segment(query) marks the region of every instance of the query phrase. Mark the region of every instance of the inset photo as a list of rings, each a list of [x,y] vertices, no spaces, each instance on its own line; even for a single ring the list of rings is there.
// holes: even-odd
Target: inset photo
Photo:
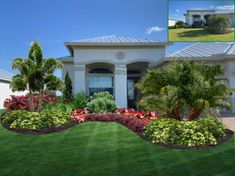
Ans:
[[[191,0],[193,1],[177,0],[169,0],[168,7],[168,41],[175,42],[208,42],[235,42],[234,35],[234,0],[229,0],[210,1],[206,0],[202,1]]]

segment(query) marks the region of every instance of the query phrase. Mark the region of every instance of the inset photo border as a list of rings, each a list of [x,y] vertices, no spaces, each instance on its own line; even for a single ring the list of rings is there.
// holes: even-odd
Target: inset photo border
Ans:
[[[168,41],[173,42],[235,42],[234,25],[234,0],[172,0],[168,0]]]

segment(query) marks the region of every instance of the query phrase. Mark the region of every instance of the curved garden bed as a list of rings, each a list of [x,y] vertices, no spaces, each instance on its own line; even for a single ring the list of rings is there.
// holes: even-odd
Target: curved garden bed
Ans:
[[[153,115],[154,118],[149,117],[149,119],[141,115],[144,113],[137,113],[137,115],[133,116],[133,114],[129,115],[127,114],[131,113],[123,110],[123,109],[118,110],[119,114],[118,113],[104,114],[85,114],[87,113],[84,109],[79,109],[72,112],[72,122],[68,124],[62,125],[58,127],[47,128],[37,129],[12,128],[3,124],[2,122],[2,118],[1,117],[1,122],[2,126],[8,130],[18,133],[20,133],[30,135],[48,134],[49,133],[62,131],[69,128],[73,127],[77,124],[79,124],[90,121],[109,122],[115,122],[119,123],[128,128],[139,135],[142,139],[146,140],[152,143],[151,139],[146,137],[143,133],[144,131],[144,127],[152,120],[157,118],[157,117]],[[171,144],[157,143],[153,143],[156,145],[160,145],[166,147],[178,149],[205,149],[214,147],[220,145],[229,140],[232,139],[234,132],[228,129],[225,129],[225,135],[223,139],[219,140],[217,140],[217,144],[213,145],[205,145],[191,146],[183,145]],[[1,115],[3,116],[5,113]]]

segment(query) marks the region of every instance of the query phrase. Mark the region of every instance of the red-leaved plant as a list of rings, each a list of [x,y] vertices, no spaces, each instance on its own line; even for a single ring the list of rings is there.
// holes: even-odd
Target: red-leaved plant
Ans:
[[[84,109],[79,109],[72,111],[71,116],[74,122],[75,121],[77,123],[81,123],[87,121],[96,121],[113,122],[117,122],[122,124],[135,132],[142,132],[145,125],[147,125],[151,120],[159,118],[158,117],[155,113],[151,112],[140,111],[136,111],[133,109],[127,109],[121,108],[123,109],[118,109],[116,114],[88,114],[88,112]]]
[[[28,95],[22,96],[16,96],[12,95],[11,98],[5,100],[4,103],[4,107],[8,108],[7,109],[7,111],[16,110],[29,110],[30,108],[30,97]],[[43,104],[52,104],[56,102],[57,100],[57,98],[55,96],[47,94],[44,94],[42,98],[43,102]],[[38,96],[34,96],[33,99],[34,107],[37,108],[38,104]]]

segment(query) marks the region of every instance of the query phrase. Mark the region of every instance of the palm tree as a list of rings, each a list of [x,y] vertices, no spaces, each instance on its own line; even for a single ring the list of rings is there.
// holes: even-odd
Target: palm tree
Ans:
[[[174,118],[181,120],[183,119],[183,110],[188,109],[188,120],[192,120],[199,117],[199,116],[205,108],[225,108],[230,109],[231,105],[228,101],[228,97],[234,90],[229,88],[226,84],[226,80],[223,75],[223,70],[220,65],[209,66],[191,61],[176,61],[163,68],[155,70],[149,70],[145,77],[137,84],[137,88],[140,90],[142,98],[139,102],[139,104],[148,110],[156,111],[162,115],[162,116]]]
[[[43,57],[42,50],[38,42],[33,42],[31,46],[29,51],[29,55],[27,59],[21,58],[17,58],[13,60],[12,67],[14,69],[18,69],[20,74],[16,74],[13,78],[11,83],[11,87],[13,91],[22,91],[27,90],[29,91],[30,101],[30,110],[34,112],[35,109],[33,101],[33,94],[36,93],[38,94],[38,104],[37,111],[41,111],[42,107],[42,97],[44,92],[48,90],[62,90],[63,86],[63,83],[60,78],[57,77],[53,74],[56,69],[61,69],[63,68],[63,64],[59,61],[53,58],[51,58],[43,59]]]

